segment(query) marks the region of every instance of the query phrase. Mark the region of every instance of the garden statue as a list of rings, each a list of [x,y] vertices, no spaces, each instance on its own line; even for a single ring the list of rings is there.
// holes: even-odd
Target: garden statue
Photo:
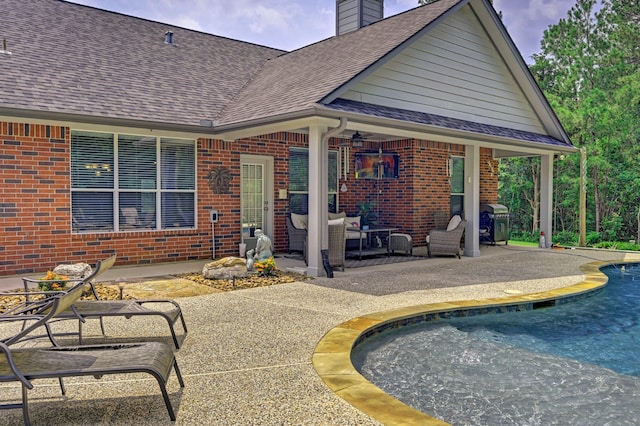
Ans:
[[[256,247],[246,252],[247,260],[247,267],[249,270],[253,270],[253,265],[256,261],[260,261],[268,259],[273,256],[272,249],[272,244],[270,238],[266,235],[265,235],[261,229],[256,229],[254,234],[257,238]]]

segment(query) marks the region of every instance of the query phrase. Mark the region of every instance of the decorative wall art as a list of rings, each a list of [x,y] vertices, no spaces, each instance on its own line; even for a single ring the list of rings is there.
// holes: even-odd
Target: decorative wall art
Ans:
[[[230,186],[230,182],[233,178],[231,172],[227,169],[223,167],[213,167],[207,176],[207,178],[209,185],[212,190],[214,194],[225,194],[229,193]]]
[[[375,179],[398,178],[399,172],[399,155],[391,153],[371,152],[367,152],[363,153],[355,153],[355,173],[357,179]]]

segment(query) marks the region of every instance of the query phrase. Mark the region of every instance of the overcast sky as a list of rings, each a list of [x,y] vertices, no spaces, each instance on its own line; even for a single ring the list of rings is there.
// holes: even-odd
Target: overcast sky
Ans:
[[[290,51],[332,36],[335,32],[335,0],[71,0],[74,2],[217,35]],[[503,13],[503,21],[515,43],[527,63],[532,63],[531,55],[538,52],[544,29],[565,17],[576,0],[494,0],[494,7]],[[418,0],[385,0],[384,7],[385,18],[418,6]]]

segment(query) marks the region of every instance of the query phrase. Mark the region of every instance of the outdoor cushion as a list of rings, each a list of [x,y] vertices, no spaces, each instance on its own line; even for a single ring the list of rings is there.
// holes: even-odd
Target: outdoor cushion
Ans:
[[[308,225],[308,215],[303,215],[299,214],[291,213],[291,218],[293,226],[298,229],[307,229]]]
[[[454,215],[450,220],[446,230],[448,231],[452,231],[457,228],[457,227],[460,223],[462,219],[461,218],[459,215]]]
[[[342,211],[344,212],[336,213],[328,212],[328,218],[332,220],[334,219],[345,218],[346,216],[346,212]]]

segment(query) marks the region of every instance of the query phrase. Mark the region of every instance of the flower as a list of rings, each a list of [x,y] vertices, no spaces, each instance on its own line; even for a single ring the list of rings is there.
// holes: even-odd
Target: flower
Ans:
[[[277,271],[277,267],[273,255],[269,258],[264,260],[255,261],[254,268],[257,272],[259,276],[268,276],[273,274]]]
[[[64,275],[59,275],[52,271],[48,271],[46,275],[38,280],[42,281],[38,283],[38,288],[42,291],[61,291],[66,288],[67,280],[69,280],[69,277]]]

